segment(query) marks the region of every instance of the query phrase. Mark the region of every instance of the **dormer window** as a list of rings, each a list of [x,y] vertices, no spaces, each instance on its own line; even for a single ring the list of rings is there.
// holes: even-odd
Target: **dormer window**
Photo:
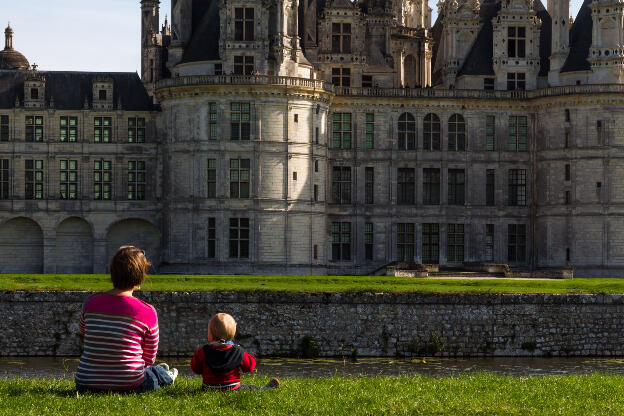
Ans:
[[[240,41],[254,41],[254,8],[235,8],[235,17],[234,21],[235,25],[235,40]]]
[[[234,56],[234,74],[239,75],[251,75],[254,70],[254,56]]]
[[[511,91],[512,90],[526,90],[526,80],[525,73],[507,73],[507,89]]]
[[[39,96],[39,92],[37,88],[31,88],[30,91],[30,98],[33,100],[38,100]]]
[[[347,23],[332,23],[332,53],[351,53],[351,24]]]
[[[526,55],[526,27],[508,27],[508,58],[524,58]]]
[[[102,89],[100,89],[99,92],[99,100],[105,101],[106,99],[107,101],[107,94],[106,90]]]

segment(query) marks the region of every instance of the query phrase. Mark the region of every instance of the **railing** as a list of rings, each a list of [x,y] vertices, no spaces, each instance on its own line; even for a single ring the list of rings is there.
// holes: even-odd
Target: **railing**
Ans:
[[[189,76],[170,78],[156,82],[156,89],[186,86],[215,85],[262,85],[283,86],[307,88],[321,90],[327,92],[333,92],[332,84],[325,82],[325,81],[305,78],[263,75],[196,75],[194,76]]]

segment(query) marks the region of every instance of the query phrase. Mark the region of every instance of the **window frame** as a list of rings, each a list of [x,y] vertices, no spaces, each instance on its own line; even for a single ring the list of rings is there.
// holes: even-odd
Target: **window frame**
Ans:
[[[525,26],[509,26],[507,29],[507,54],[508,58],[526,58],[526,42],[527,38],[526,33],[527,31]]]
[[[331,52],[339,54],[348,54],[352,53],[352,24],[345,22],[331,22]]]
[[[249,141],[251,136],[251,106],[250,102],[232,102],[230,106],[230,140],[235,141]]]
[[[447,224],[447,247],[446,258],[447,262],[460,263],[464,261],[465,257],[465,228],[464,224],[457,224],[453,223],[451,224]]]
[[[352,203],[352,172],[350,166],[332,166],[332,204],[343,205],[347,205]]]
[[[59,179],[59,198],[62,200],[78,200],[78,173],[79,175],[78,161],[70,159],[60,159]]]
[[[343,221],[334,221],[331,225],[331,232],[332,262],[341,262],[352,261],[351,244],[352,246],[351,222]]]
[[[217,197],[217,158],[208,158],[207,161],[207,177],[206,181],[207,185],[206,196],[209,200]]]
[[[398,150],[416,150],[416,122],[415,118],[411,113],[405,112],[400,115],[398,119],[397,125],[398,135]]]
[[[374,167],[365,167],[365,179],[364,184],[365,182],[364,204],[370,205],[374,203],[374,187],[375,171]]]
[[[44,132],[44,116],[38,116],[27,115],[25,118],[25,142],[43,142]]]
[[[441,151],[441,122],[440,117],[433,113],[428,113],[425,117],[423,121],[423,150],[430,151]]]
[[[94,139],[94,143],[112,143],[112,117],[103,116],[93,117]]]
[[[234,7],[234,41],[255,41],[255,9],[246,7]]]
[[[512,115],[509,118],[509,125],[508,136],[507,151],[525,152],[528,151],[529,143],[529,132],[528,116]]]
[[[251,196],[251,163],[250,159],[240,158],[231,158],[229,161],[229,171],[230,199],[249,199]]]
[[[448,121],[448,151],[465,151],[467,147],[466,138],[466,123],[464,117],[460,114],[452,114]]]
[[[416,168],[397,168],[397,205],[414,205],[416,202]]]
[[[521,263],[526,262],[526,224],[508,224],[507,259],[509,263]]]
[[[365,261],[374,261],[374,227],[373,223],[367,222],[366,221],[364,231],[364,245]]]
[[[365,113],[365,139],[364,148],[369,150],[374,148],[375,118],[374,113]]]
[[[1,114],[3,115],[0,115],[0,142],[8,142],[10,139],[10,119],[9,115],[5,114]]]
[[[39,159],[25,159],[25,199],[32,200],[42,200],[44,191],[44,161]]]
[[[10,168],[10,159],[0,159],[0,200],[6,200],[11,199],[11,191]]]
[[[349,67],[332,67],[332,85],[339,87],[351,87],[351,72]]]
[[[527,205],[527,169],[508,169],[508,205],[521,207]]]
[[[425,264],[439,264],[440,260],[440,226],[436,223],[422,223],[422,262]]]
[[[335,112],[332,116],[332,148],[337,149],[351,149],[352,145],[353,137],[352,131],[353,127],[353,122],[352,113],[348,112]]]
[[[111,160],[98,159],[100,160],[94,160],[93,170],[94,168],[94,186],[93,190],[94,200],[113,200],[113,166]]]
[[[147,163],[143,160],[128,160],[127,165],[128,169],[127,176],[128,181],[127,186],[127,196],[129,201],[141,201],[146,200],[146,181]]]
[[[397,231],[396,237],[397,251],[396,259],[400,262],[414,262],[416,254],[416,240],[415,236],[416,228],[414,223],[396,223]]]
[[[244,259],[249,259],[250,255],[250,234],[251,230],[249,218],[241,217],[231,217],[229,220],[229,247],[228,256],[229,258]]]
[[[128,117],[127,124],[128,122],[128,143],[146,143],[146,119],[143,117]]]
[[[448,197],[447,204],[461,206],[465,205],[466,200],[465,197],[465,190],[466,180],[465,169],[448,169],[447,181],[448,189]]]

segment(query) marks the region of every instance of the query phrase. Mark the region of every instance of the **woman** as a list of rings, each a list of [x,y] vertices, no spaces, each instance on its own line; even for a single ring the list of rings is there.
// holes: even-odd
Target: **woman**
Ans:
[[[109,266],[113,289],[91,296],[85,304],[80,324],[80,330],[84,337],[84,348],[75,378],[76,385],[78,392],[91,391],[107,391],[112,390],[141,392],[158,389],[164,385],[173,384],[178,372],[164,364],[153,366],[158,349],[159,337],[157,314],[153,306],[132,296],[134,290],[138,289],[145,279],[150,264],[143,251],[133,246],[122,246],[115,254]]]

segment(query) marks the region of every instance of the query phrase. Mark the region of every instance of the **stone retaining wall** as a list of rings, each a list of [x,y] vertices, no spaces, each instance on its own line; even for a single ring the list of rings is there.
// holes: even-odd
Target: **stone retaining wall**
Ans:
[[[360,356],[432,355],[453,356],[587,356],[603,356],[624,355],[624,295],[529,295],[385,294],[295,294],[273,293],[153,293],[137,293],[139,298],[155,305],[159,314],[161,337],[160,355],[188,355],[205,342],[207,322],[211,315],[220,311],[231,313],[238,321],[237,341],[249,351],[261,355],[299,355],[303,343],[307,350],[326,356],[349,355],[353,349]],[[78,325],[82,304],[89,292],[0,292],[0,356],[30,355],[51,356],[79,355],[81,351]]]

